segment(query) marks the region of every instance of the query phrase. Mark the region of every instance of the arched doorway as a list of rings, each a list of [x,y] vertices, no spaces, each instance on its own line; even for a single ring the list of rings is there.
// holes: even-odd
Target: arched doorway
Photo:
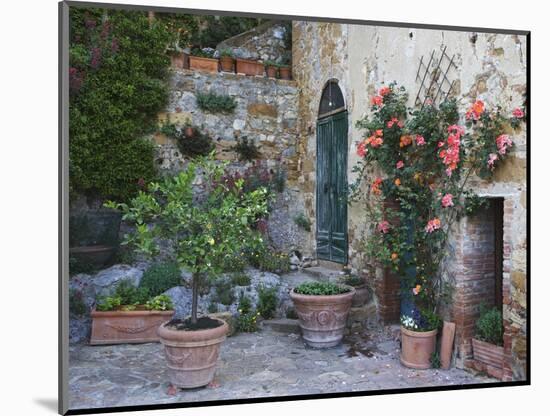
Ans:
[[[343,264],[347,263],[348,242],[347,229],[347,154],[348,118],[343,95],[337,81],[331,80],[326,84],[321,97],[316,131],[317,135],[316,198],[316,242],[318,259],[327,260]]]

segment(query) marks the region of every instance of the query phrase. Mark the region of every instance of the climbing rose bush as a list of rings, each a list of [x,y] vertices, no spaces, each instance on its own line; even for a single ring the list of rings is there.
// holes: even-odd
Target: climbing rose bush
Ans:
[[[357,154],[360,160],[353,169],[359,179],[350,187],[351,202],[364,202],[368,221],[371,225],[365,244],[366,254],[383,266],[392,268],[404,281],[402,295],[408,297],[416,309],[417,315],[435,312],[438,301],[445,292],[438,269],[445,254],[445,245],[451,224],[470,210],[469,206],[479,205],[478,199],[468,187],[468,179],[473,175],[488,179],[509,154],[513,146],[513,137],[506,133],[510,126],[518,128],[525,117],[524,110],[516,108],[508,119],[503,115],[500,108],[489,110],[483,100],[475,100],[461,118],[455,100],[448,100],[438,106],[431,104],[415,109],[407,108],[407,94],[404,88],[393,83],[388,86],[383,86],[371,100],[371,113],[357,122],[357,127],[364,131],[364,138],[357,143]]]

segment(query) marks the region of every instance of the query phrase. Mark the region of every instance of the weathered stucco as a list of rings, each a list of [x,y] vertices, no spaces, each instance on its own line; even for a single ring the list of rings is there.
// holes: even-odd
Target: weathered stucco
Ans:
[[[302,188],[308,214],[315,224],[315,193],[316,123],[320,98],[324,86],[328,80],[337,79],[344,95],[349,116],[348,159],[348,180],[350,184],[355,178],[351,169],[358,160],[354,144],[361,139],[361,132],[353,126],[368,112],[369,99],[380,86],[395,81],[407,88],[409,95],[409,105],[413,105],[420,83],[416,78],[421,56],[428,58],[434,49],[438,55],[446,45],[448,55],[455,55],[456,68],[451,68],[447,77],[456,81],[449,95],[457,98],[462,114],[476,98],[482,99],[489,108],[499,106],[507,113],[524,103],[526,88],[526,40],[524,36],[512,35],[350,25],[330,23],[296,21],[293,25],[293,74],[300,91],[298,99],[299,138],[298,153],[299,172],[298,183]],[[509,378],[521,379],[525,377],[526,332],[525,315],[526,293],[526,219],[528,202],[526,198],[526,132],[522,130],[518,132],[511,132],[515,145],[513,153],[496,173],[492,181],[484,181],[474,177],[471,186],[482,196],[504,198],[504,229],[503,312],[505,323],[505,347],[511,366],[508,372]],[[364,237],[365,223],[362,207],[356,203],[348,208],[349,250],[350,266],[356,270],[363,270],[365,265],[361,255],[361,241]],[[466,228],[466,219],[457,228],[456,240]],[[310,240],[315,245],[314,230]]]

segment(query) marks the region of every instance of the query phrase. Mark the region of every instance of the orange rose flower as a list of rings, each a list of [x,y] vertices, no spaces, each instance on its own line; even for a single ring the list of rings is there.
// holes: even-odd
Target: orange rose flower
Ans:
[[[412,136],[408,135],[403,135],[405,136],[401,136],[400,141],[400,146],[401,148],[409,145],[413,142],[413,140]]]
[[[398,259],[398,254],[394,252],[394,253],[391,254],[391,259],[394,261]]]
[[[400,186],[401,184],[401,182],[399,178],[396,178],[394,182],[396,186]]]

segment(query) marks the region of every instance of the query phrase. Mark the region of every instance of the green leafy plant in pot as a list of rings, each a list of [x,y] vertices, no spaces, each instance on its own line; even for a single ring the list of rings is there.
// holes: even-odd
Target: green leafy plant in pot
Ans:
[[[327,282],[307,282],[298,286],[291,291],[290,295],[299,319],[299,324],[302,330],[302,337],[307,344],[314,348],[328,348],[336,346],[342,341],[349,312],[355,292],[354,287]]]
[[[220,346],[228,330],[227,324],[222,320],[197,316],[199,288],[206,287],[204,283],[220,275],[225,260],[236,256],[262,243],[259,233],[250,227],[255,221],[267,213],[267,192],[263,187],[250,192],[244,192],[242,179],[228,188],[222,179],[225,163],[216,163],[211,155],[191,161],[185,170],[177,175],[149,185],[146,192],[141,192],[127,204],[108,203],[110,207],[123,211],[123,219],[135,224],[136,232],[128,237],[127,242],[133,244],[142,253],[152,256],[159,252],[158,242],[169,245],[179,266],[192,272],[192,301],[191,314],[188,318],[176,317],[160,326],[158,332],[164,347],[169,369],[170,380],[173,386],[183,388],[194,388],[206,385],[213,379]],[[195,185],[199,176],[203,184],[199,193]]]

